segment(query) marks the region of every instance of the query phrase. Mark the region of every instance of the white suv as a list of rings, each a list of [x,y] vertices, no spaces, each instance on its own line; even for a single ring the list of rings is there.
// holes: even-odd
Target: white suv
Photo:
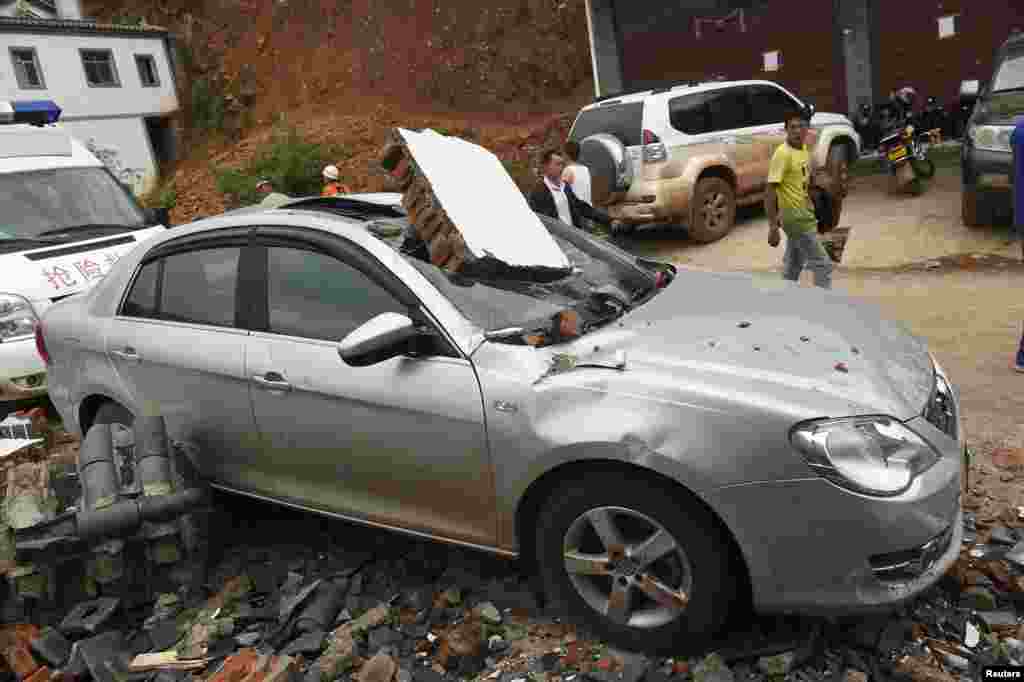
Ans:
[[[581,144],[581,162],[592,170],[592,201],[629,226],[650,223],[679,223],[687,226],[690,238],[702,243],[718,240],[732,229],[737,205],[750,205],[763,200],[770,159],[776,148],[785,141],[783,117],[790,110],[805,111],[812,116],[807,142],[811,150],[816,183],[831,193],[835,202],[836,222],[847,185],[849,163],[859,157],[862,142],[846,115],[820,113],[778,84],[766,81],[739,81],[680,85],[601,99],[581,110],[570,132],[570,138]]]

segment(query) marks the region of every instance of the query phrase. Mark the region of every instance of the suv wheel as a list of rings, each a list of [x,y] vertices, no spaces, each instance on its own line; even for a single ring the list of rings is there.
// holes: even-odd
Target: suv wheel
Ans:
[[[826,163],[826,168],[831,185],[833,204],[833,221],[830,229],[838,226],[841,216],[843,202],[849,191],[849,149],[844,143],[833,143],[829,150]]]
[[[700,243],[710,243],[722,238],[731,230],[735,223],[736,205],[735,192],[728,182],[718,177],[705,177],[698,182],[695,189],[688,232],[691,239]]]
[[[539,568],[545,591],[568,618],[586,624],[594,633],[621,648],[661,653],[697,650],[722,629],[739,592],[737,569],[732,548],[709,511],[687,495],[641,478],[623,483],[622,475],[602,472],[566,482],[551,494],[539,516],[536,537]]]
[[[964,225],[968,227],[979,227],[991,224],[992,220],[991,212],[988,208],[976,190],[965,185],[962,189],[962,217]]]

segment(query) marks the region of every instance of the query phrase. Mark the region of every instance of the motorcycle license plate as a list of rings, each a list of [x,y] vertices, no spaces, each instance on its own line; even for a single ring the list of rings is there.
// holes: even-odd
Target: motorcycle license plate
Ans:
[[[907,156],[907,150],[905,146],[900,146],[890,150],[887,155],[889,160],[894,162],[899,161],[903,159]]]

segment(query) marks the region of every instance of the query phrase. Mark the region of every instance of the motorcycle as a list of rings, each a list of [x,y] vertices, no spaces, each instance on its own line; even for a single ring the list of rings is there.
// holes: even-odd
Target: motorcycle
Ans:
[[[878,147],[880,133],[878,121],[873,107],[869,104],[863,104],[855,120],[855,129],[862,139],[864,149],[874,149]]]
[[[942,135],[947,135],[951,132],[949,124],[949,117],[943,106],[939,103],[936,97],[932,96],[927,99],[925,107],[920,116],[921,127],[925,130],[940,130]]]
[[[919,194],[925,189],[922,180],[932,178],[935,173],[935,165],[928,156],[929,149],[940,133],[934,130],[917,131],[913,123],[904,118],[901,125],[897,126],[881,139],[880,146],[883,161],[892,175],[903,188],[909,187],[912,193]]]

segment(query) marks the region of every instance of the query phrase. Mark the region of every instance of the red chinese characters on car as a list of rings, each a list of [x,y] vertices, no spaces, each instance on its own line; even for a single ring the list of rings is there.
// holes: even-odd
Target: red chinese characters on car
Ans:
[[[120,257],[114,253],[106,253],[101,256],[92,256],[76,261],[69,266],[55,265],[42,268],[43,275],[56,291],[78,286],[80,281],[78,276],[87,283],[98,281],[104,277]]]
[[[78,282],[71,271],[59,265],[55,265],[48,268],[43,267],[42,273],[56,290],[77,286]]]
[[[75,263],[75,267],[87,281],[91,281],[101,279],[105,274],[102,270],[100,265],[94,261],[88,258],[87,258]]]

